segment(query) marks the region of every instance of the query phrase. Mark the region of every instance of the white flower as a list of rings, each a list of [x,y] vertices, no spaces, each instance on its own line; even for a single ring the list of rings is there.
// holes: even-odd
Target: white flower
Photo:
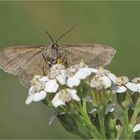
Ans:
[[[58,89],[59,86],[56,80],[57,79],[52,79],[54,80],[49,80],[49,81],[45,83],[45,89],[44,90],[49,93],[55,93]]]
[[[140,130],[140,123],[139,123],[135,125],[133,129],[133,132],[136,132]]]
[[[93,68],[88,68],[87,64],[86,66],[82,61],[80,64],[72,66],[66,70],[67,80],[67,86],[71,88],[78,86],[80,84],[80,80],[84,80],[85,79],[93,73],[97,73],[98,70]]]
[[[40,101],[44,99],[45,99],[45,98],[47,94],[45,91],[42,91],[38,92],[34,94],[33,95],[33,101],[36,102]]]
[[[132,82],[136,84],[138,89],[138,90],[136,91],[140,93],[140,77],[137,77],[133,79]]]
[[[76,77],[75,78],[75,73],[80,69],[79,65],[75,65],[73,66],[72,66],[66,70],[67,82],[67,86],[71,88],[72,88],[79,85],[80,83],[80,79]]]
[[[49,79],[56,79],[61,85],[65,85],[66,83],[66,73],[65,75],[66,70],[65,70],[63,65],[59,64],[55,64],[57,65],[53,65],[50,70],[50,73],[48,75]]]
[[[47,82],[49,80],[48,76],[43,76],[39,78],[39,81],[42,82]]]
[[[137,92],[138,89],[135,83],[131,82],[130,83],[128,77],[124,76],[120,76],[122,77],[119,77],[114,85],[113,84],[112,91],[115,93],[123,93],[127,91],[127,89],[128,89],[133,92]]]
[[[29,93],[31,89],[34,87],[34,90],[36,90],[39,91],[44,88],[44,82],[42,80],[40,80],[42,77],[41,75],[34,75],[33,79],[31,80],[31,86],[32,88],[31,89],[29,89]],[[32,86],[33,86],[33,87]]]
[[[66,102],[70,102],[71,100],[80,101],[80,99],[78,95],[77,96],[77,91],[75,89],[71,89],[67,88],[68,89],[64,89],[62,90],[57,93],[56,94],[53,99],[52,102],[53,106],[56,107],[60,106],[65,105]]]
[[[113,73],[109,72],[108,74],[107,72],[107,75],[113,83],[116,83],[117,79],[117,78]]]
[[[133,92],[137,92],[138,90],[138,88],[136,84],[131,82],[128,82],[126,85],[127,88]]]
[[[47,94],[46,92],[42,90],[43,91],[35,92],[35,91],[33,87],[31,87],[29,91],[29,94],[25,102],[27,105],[34,101],[35,102],[41,101],[41,100],[45,99],[45,98]]]
[[[98,71],[96,71],[96,74],[93,78],[90,83],[90,85],[92,88],[96,88],[97,90],[106,89],[111,87],[112,83],[115,83],[117,78],[116,76],[107,70],[101,67],[100,67]]]
[[[90,73],[95,73],[99,70],[93,68],[89,68],[85,67],[87,68],[80,68],[76,73],[74,76],[77,78],[82,80],[85,79],[90,75],[92,74]]]
[[[62,85],[65,85],[66,83],[66,77],[65,70],[61,70],[60,74],[56,76],[57,81]]]
[[[96,77],[93,77],[90,83],[90,85],[93,89],[94,88],[98,90],[102,90],[104,88],[104,84],[103,81],[95,76]]]
[[[107,70],[101,67],[100,67],[96,74],[97,77],[104,77],[104,76],[108,78],[112,83],[115,83],[117,80],[117,78],[114,74]]]
[[[111,87],[111,80],[106,76],[101,76],[103,77],[99,77],[99,81],[100,79],[103,83],[105,89],[106,89],[110,87]]]
[[[80,80],[77,78],[73,76],[74,77],[70,77],[67,79],[67,83],[68,87],[72,88],[79,85],[80,84]]]

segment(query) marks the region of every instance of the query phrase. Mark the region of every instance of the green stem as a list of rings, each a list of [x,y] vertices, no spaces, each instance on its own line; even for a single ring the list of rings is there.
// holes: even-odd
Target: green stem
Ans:
[[[83,139],[88,139],[88,137],[78,130],[76,131],[78,132],[69,132],[75,134],[79,136]]]
[[[106,139],[105,130],[105,123],[104,125],[105,121],[105,107],[101,106],[100,106],[98,111],[99,119],[100,130],[102,138],[102,139]]]
[[[111,135],[111,139],[115,139],[115,134],[114,130],[110,130]]]
[[[140,111],[140,98],[139,98],[136,103],[135,106],[134,111],[132,117],[130,121],[131,126],[132,126],[133,128],[136,123],[136,119],[138,115],[138,114]]]
[[[92,135],[93,138],[97,139],[101,138],[100,135],[100,134],[96,128],[91,121],[88,115],[87,111],[86,102],[86,98],[83,98],[82,103],[82,108],[80,110],[81,115],[79,119],[82,121],[89,130],[91,135]]]
[[[125,139],[129,139],[130,135],[129,137],[130,133],[129,135],[130,130],[129,132],[130,128],[129,124],[128,111],[128,107],[125,107],[124,110],[124,129],[125,135]]]
[[[140,111],[140,99],[139,97],[135,105],[134,111],[132,117],[130,121],[131,129],[130,138],[132,135],[133,131],[133,127],[134,127],[136,123],[136,119]]]

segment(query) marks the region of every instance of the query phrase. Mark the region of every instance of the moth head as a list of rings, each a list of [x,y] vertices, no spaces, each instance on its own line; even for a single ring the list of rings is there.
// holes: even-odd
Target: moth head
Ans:
[[[55,43],[51,45],[52,49],[58,50],[58,45],[59,44]]]

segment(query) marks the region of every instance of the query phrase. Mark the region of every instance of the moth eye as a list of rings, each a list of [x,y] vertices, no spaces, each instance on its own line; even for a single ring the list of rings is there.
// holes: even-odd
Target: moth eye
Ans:
[[[58,50],[58,44],[54,44],[53,43],[52,48]]]

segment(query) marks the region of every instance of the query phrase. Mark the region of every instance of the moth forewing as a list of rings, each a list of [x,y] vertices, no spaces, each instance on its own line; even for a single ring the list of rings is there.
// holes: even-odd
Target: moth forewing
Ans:
[[[80,62],[82,60],[91,67],[96,67],[108,65],[111,61],[116,52],[112,47],[106,45],[96,44],[77,44],[69,45],[70,44],[61,46],[64,51],[65,49],[65,51],[67,58],[67,62],[69,66]]]

